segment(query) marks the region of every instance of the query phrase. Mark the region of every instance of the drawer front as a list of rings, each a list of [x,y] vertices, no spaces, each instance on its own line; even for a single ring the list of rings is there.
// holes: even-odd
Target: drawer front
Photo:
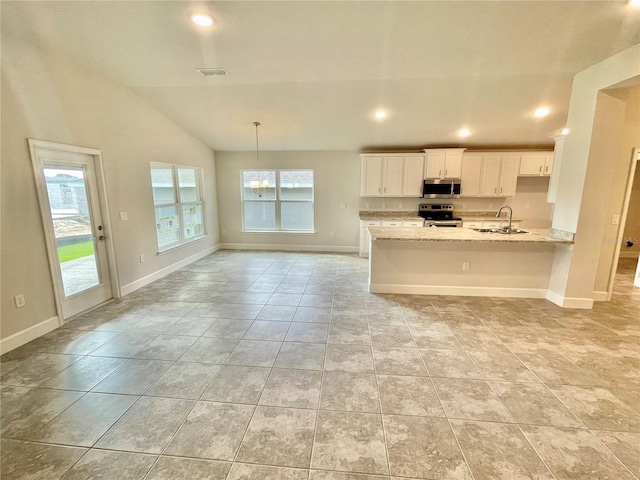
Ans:
[[[463,223],[463,227],[466,228],[483,228],[483,226],[482,222],[475,222],[471,221],[471,222],[464,221]]]
[[[382,221],[381,224],[382,227],[398,227],[402,226],[402,222],[400,221]]]
[[[381,222],[379,221],[361,221],[361,226],[364,227],[377,227],[381,226]]]
[[[402,227],[422,227],[424,226],[424,222],[416,221],[403,221],[402,223]]]

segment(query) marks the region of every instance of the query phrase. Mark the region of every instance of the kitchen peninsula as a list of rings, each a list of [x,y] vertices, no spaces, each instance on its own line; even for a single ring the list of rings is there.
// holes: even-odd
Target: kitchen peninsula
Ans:
[[[369,290],[373,293],[390,293],[535,298],[546,298],[556,248],[572,249],[572,240],[549,237],[548,230],[533,230],[525,234],[482,233],[466,228],[395,228],[369,227],[371,239],[369,262]]]

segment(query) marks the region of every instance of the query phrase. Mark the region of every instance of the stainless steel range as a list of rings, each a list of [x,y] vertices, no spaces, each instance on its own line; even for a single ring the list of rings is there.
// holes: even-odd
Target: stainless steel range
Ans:
[[[462,219],[460,218],[453,217],[453,205],[449,204],[421,204],[419,207],[419,216],[425,219],[425,227],[443,227],[458,228],[462,227]]]

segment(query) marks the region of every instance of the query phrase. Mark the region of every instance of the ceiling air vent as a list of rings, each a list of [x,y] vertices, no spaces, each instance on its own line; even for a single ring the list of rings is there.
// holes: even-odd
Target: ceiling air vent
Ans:
[[[196,69],[201,75],[206,76],[226,76],[230,74],[223,68],[199,68],[197,69]]]

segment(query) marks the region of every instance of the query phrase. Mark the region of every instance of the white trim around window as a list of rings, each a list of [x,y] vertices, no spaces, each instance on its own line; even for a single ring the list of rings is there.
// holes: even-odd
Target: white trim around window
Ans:
[[[184,165],[151,162],[150,168],[155,219],[158,253],[163,253],[206,236],[202,181],[202,168]]]
[[[299,234],[314,234],[314,171],[309,169],[280,169],[276,170],[241,170],[240,179],[242,225],[244,233],[276,233]]]

